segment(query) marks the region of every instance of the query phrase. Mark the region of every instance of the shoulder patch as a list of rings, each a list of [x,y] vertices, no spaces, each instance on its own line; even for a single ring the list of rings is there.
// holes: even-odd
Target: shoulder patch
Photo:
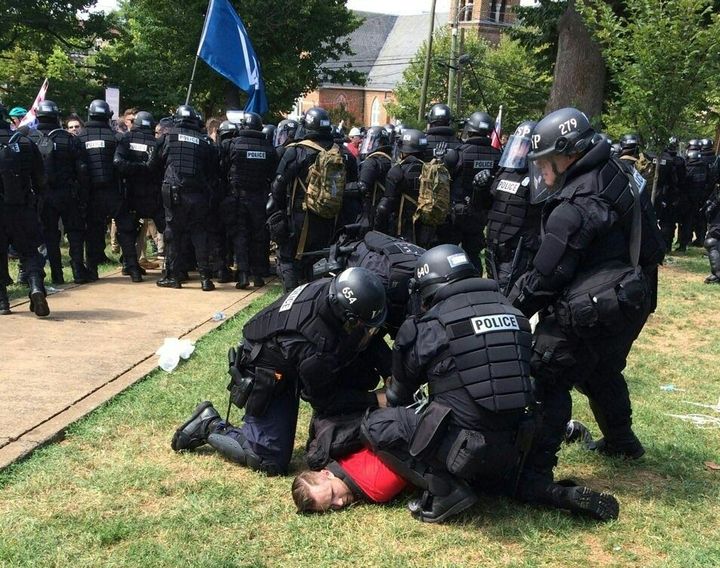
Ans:
[[[500,180],[496,188],[498,192],[500,191],[515,195],[520,187],[520,182],[515,182],[508,180],[504,179]]]

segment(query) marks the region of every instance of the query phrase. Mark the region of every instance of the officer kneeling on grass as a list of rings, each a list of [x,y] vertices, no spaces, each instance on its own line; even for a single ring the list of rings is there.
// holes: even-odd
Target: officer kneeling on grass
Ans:
[[[535,423],[530,411],[534,403],[530,377],[531,335],[529,320],[501,294],[495,281],[482,279],[464,251],[456,245],[440,245],[428,251],[417,260],[413,289],[421,296],[423,314],[406,320],[398,332],[393,351],[393,376],[386,389],[387,404],[393,407],[368,412],[361,426],[361,434],[368,446],[392,469],[424,492],[421,497],[408,503],[412,516],[426,522],[441,522],[473,505],[477,501],[476,489],[489,489],[511,495],[515,493],[524,458],[530,451]],[[554,483],[546,504],[603,520],[617,517],[618,505],[613,496],[583,487],[568,487]],[[401,406],[412,402],[414,392],[426,382],[429,397],[416,409]]]
[[[243,341],[238,348],[230,350],[231,402],[246,411],[242,426],[236,427],[221,418],[210,402],[201,403],[190,418],[176,430],[171,446],[175,451],[191,450],[208,443],[231,461],[271,474],[281,474],[287,471],[293,448],[300,396],[309,402],[315,414],[329,416],[356,413],[385,403],[384,392],[373,392],[380,378],[390,376],[390,349],[377,331],[383,325],[386,315],[386,298],[383,284],[375,274],[360,267],[347,269],[334,278],[325,278],[298,287],[255,315],[243,328]]]

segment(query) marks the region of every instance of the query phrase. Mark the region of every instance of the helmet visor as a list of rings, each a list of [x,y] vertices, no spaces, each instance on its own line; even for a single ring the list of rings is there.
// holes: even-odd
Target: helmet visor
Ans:
[[[377,149],[380,145],[381,133],[377,131],[372,130],[367,132],[365,136],[362,141],[359,152],[362,155],[366,155],[371,153]]]
[[[499,167],[510,169],[523,170],[527,168],[527,156],[530,149],[531,142],[528,136],[511,135],[507,142],[499,163]]]
[[[554,192],[554,188],[550,187],[545,183],[540,165],[534,161],[529,163],[528,171],[530,178],[530,201],[533,205],[542,203],[548,199]]]

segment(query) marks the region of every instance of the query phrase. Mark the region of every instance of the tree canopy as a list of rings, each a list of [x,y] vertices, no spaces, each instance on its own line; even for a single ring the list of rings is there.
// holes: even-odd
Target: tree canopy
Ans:
[[[463,66],[460,76],[462,95],[459,117],[466,116],[478,110],[486,111],[494,116],[503,104],[505,129],[514,128],[516,124],[527,119],[538,119],[542,114],[548,96],[551,80],[551,74],[542,67],[536,53],[523,47],[520,43],[505,36],[496,48],[477,36],[466,34],[464,52],[470,56],[470,63]],[[404,123],[419,126],[416,122],[427,46],[425,41],[402,76],[403,80],[396,87],[396,102],[387,105],[388,111]],[[432,63],[428,89],[428,109],[435,102],[446,102],[448,75],[447,63],[451,40],[449,30],[441,29],[434,34],[431,59]]]

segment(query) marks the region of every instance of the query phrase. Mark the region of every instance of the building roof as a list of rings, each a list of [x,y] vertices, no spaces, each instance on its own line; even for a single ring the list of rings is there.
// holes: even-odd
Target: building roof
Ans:
[[[341,57],[338,61],[327,62],[328,67],[342,67],[348,62],[357,70],[367,74],[366,88],[374,90],[393,90],[396,84],[401,81],[402,75],[427,37],[428,28],[430,23],[430,14],[410,15],[394,15],[365,12],[354,12],[359,16],[364,17],[364,23],[348,37],[354,55]],[[448,13],[436,13],[434,25],[435,30],[446,24],[449,17]],[[324,87],[340,85],[325,82]]]

